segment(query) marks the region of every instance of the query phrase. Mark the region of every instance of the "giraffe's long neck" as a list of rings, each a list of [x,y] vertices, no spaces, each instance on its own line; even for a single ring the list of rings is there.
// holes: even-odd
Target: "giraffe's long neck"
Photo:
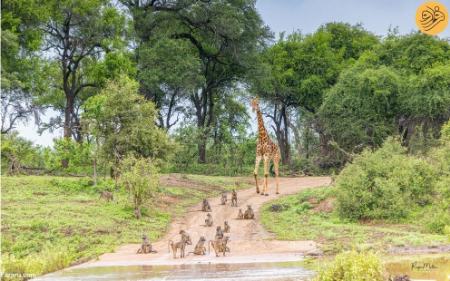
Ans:
[[[267,131],[264,125],[264,122],[261,111],[260,112],[259,107],[256,111],[257,115],[258,127],[258,138],[261,140],[267,140]]]

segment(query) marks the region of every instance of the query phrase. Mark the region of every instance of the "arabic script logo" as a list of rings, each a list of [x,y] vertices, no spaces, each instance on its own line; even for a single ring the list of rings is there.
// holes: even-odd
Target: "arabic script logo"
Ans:
[[[435,35],[441,32],[445,29],[448,24],[448,12],[445,6],[438,2],[425,2],[417,9],[416,16],[416,23],[420,30],[424,33],[431,35]]]

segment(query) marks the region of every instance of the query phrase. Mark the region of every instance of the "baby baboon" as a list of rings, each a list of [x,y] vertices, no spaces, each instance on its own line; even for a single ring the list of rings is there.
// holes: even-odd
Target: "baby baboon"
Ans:
[[[225,233],[229,233],[230,231],[230,224],[229,226],[228,221],[224,221],[224,231]]]
[[[113,193],[108,191],[102,191],[100,194],[100,199],[104,199],[108,202],[109,202],[114,200],[113,195]]]
[[[233,188],[231,202],[231,206],[237,207],[237,193]]]
[[[211,212],[211,207],[207,199],[204,199],[202,205],[202,211],[205,212]]]
[[[221,226],[217,226],[216,231],[215,239],[218,240],[218,239],[222,239],[224,235],[223,230],[222,231]]]
[[[205,226],[209,227],[213,226],[213,221],[212,217],[210,213],[209,214],[208,212],[207,217],[205,220]]]
[[[168,241],[169,253],[171,248],[172,248],[173,256],[175,260],[176,257],[176,253],[179,248],[180,250],[180,258],[184,258],[185,256],[185,249],[186,245],[192,245],[192,242],[190,236],[183,230],[180,231],[181,237],[181,241],[175,243],[171,240]]]
[[[238,217],[236,218],[240,219],[244,219],[244,215],[242,211],[242,209],[239,209]]]
[[[224,257],[226,253],[226,252],[230,252],[230,248],[227,245],[229,238],[228,236],[227,236],[222,239],[210,240],[208,244],[208,252],[210,252],[210,246],[212,246],[215,252],[216,256],[217,258],[222,251],[223,255]]]
[[[226,205],[227,199],[227,195],[224,191],[224,193],[222,193],[221,198],[221,205]]]
[[[137,254],[158,253],[157,252],[157,251],[152,249],[152,246],[149,240],[148,241],[148,237],[144,234],[142,237],[142,243],[140,249],[137,250]]]
[[[247,209],[244,214],[244,219],[254,219],[254,213],[252,208],[249,204],[247,207]]]
[[[188,254],[189,256],[189,253],[192,253],[196,255],[205,255],[206,253],[206,248],[204,244],[206,241],[205,237],[203,236],[201,236],[198,242],[195,247],[194,251],[193,252],[189,252]]]

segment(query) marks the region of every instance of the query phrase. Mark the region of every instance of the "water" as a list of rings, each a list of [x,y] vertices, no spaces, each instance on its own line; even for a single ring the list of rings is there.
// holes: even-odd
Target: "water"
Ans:
[[[80,268],[68,269],[41,277],[33,280],[46,281],[100,281],[104,280],[119,281],[152,281],[163,280],[198,281],[210,281],[214,280],[225,281],[239,280],[248,281],[261,281],[265,280],[284,281],[294,281],[309,280],[314,274],[314,272],[303,268],[297,263],[293,262],[287,263],[263,263],[241,264],[212,264],[190,265],[168,266],[124,266],[102,267]]]

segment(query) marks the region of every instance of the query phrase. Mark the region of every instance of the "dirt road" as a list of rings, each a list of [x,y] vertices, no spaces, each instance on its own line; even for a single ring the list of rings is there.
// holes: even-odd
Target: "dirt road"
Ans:
[[[276,241],[271,234],[266,231],[259,222],[260,210],[261,205],[269,201],[284,195],[294,194],[306,188],[326,186],[330,184],[331,179],[327,177],[301,177],[297,178],[280,178],[280,195],[275,195],[275,187],[272,178],[269,187],[269,196],[262,196],[256,193],[254,188],[238,191],[238,207],[231,207],[229,199],[226,206],[220,205],[220,198],[210,198],[214,227],[204,227],[204,221],[207,213],[201,211],[201,204],[194,206],[187,212],[185,217],[177,219],[171,225],[168,233],[162,240],[152,243],[158,253],[141,255],[135,254],[140,244],[129,244],[119,247],[115,253],[108,253],[100,256],[98,260],[79,265],[81,267],[140,265],[165,265],[211,263],[240,263],[263,262],[293,261],[298,260],[306,253],[316,251],[318,247],[314,241]],[[191,236],[193,245],[187,247],[188,251],[192,251],[200,236],[204,236],[209,240],[214,239],[216,225],[222,225],[226,219],[231,227],[231,232],[226,234],[230,239],[229,245],[232,251],[225,257],[216,257],[212,248],[210,254],[203,256],[196,256],[192,254],[183,259],[173,259],[172,254],[168,252],[168,240],[179,241],[179,230],[186,230]],[[255,211],[256,220],[236,220],[239,208],[245,209],[247,205],[251,205]]]

